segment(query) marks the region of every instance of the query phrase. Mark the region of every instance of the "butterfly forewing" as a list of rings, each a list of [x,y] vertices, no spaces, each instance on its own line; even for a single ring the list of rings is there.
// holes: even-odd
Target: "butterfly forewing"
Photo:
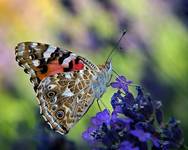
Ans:
[[[73,67],[73,63],[78,63],[74,65],[75,69],[76,70],[82,69],[83,66],[78,66],[82,63],[75,54],[69,51],[58,48],[60,47],[55,47],[48,44],[39,43],[33,42],[22,42],[24,43],[19,43],[16,47],[16,59],[18,63],[21,67],[23,67],[25,72],[31,75],[30,81],[34,84],[34,89],[36,90],[40,81],[48,76],[53,75],[57,73],[64,72],[72,71],[74,69]]]

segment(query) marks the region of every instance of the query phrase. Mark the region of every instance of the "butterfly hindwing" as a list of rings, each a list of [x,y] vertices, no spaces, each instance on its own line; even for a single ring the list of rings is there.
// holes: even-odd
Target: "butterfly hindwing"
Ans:
[[[37,96],[39,100],[40,110],[41,113],[45,119],[51,127],[53,129],[62,134],[66,134],[80,119],[87,111],[93,102],[95,98],[95,94],[92,88],[92,84],[95,79],[96,75],[92,73],[90,69],[85,69],[86,67],[83,70],[74,72],[70,72],[60,73],[53,76],[48,77],[41,82],[38,88],[37,92]]]

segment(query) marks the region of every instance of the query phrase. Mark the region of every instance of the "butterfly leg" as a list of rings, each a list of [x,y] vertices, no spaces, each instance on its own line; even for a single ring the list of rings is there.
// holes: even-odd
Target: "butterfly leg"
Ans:
[[[97,98],[97,103],[101,113],[102,110],[100,106],[99,101],[100,100],[100,101],[105,109],[109,112],[110,115],[111,111],[110,113],[110,109],[108,109],[106,105],[99,99],[98,100]]]
[[[110,87],[110,85],[113,75],[111,75],[110,79],[106,85],[106,87]]]
[[[99,108],[100,111],[102,111],[101,107],[99,103],[99,100],[101,99],[97,99],[97,104]]]
[[[103,106],[105,109],[109,109],[107,107],[101,99],[97,99],[97,104],[101,112],[102,110],[102,109],[99,103],[99,100],[100,102]]]

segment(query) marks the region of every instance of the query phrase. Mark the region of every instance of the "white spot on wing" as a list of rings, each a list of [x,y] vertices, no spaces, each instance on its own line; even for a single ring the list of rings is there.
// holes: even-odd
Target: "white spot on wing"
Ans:
[[[49,77],[48,77],[44,80],[43,80],[41,84],[43,84],[43,86],[48,85],[52,82],[51,81]]]
[[[31,43],[30,47],[31,46],[33,48],[34,48],[39,44],[37,43]]]
[[[26,63],[22,65],[27,69],[30,69],[30,66]]]
[[[60,131],[59,132],[59,128],[62,130],[59,126],[57,130],[56,131],[56,132],[62,134],[60,135],[65,135],[65,133],[64,133]]]
[[[71,54],[68,58],[64,59],[63,63],[61,64],[67,64],[68,65],[70,61],[76,58],[76,55],[73,53],[71,53]]]
[[[49,125],[52,130],[53,128],[50,122],[48,122],[48,126]]]
[[[47,108],[44,112],[44,115],[49,122],[49,123],[53,123],[54,121],[53,117],[54,118],[55,117],[49,114]]]
[[[48,86],[48,90],[54,89],[57,85],[55,84],[51,84]]]
[[[70,79],[71,79],[71,77],[70,73],[65,73],[65,78]]]
[[[33,76],[35,76],[35,74],[34,70],[31,69],[30,71],[30,75]]]
[[[43,117],[45,121],[47,121],[46,117],[43,115],[41,116]]]
[[[35,67],[39,66],[40,65],[40,61],[38,60],[33,60],[32,62]]]
[[[62,95],[62,96],[69,97],[73,96],[74,94],[69,90],[71,89],[67,88]]]
[[[77,55],[75,53],[71,53],[71,56],[76,57]]]
[[[82,70],[79,71],[81,77],[83,77],[84,71]]]
[[[22,56],[23,56],[24,51],[19,51],[18,50],[17,55]]]
[[[18,52],[24,51],[25,47],[25,44],[24,43],[20,43],[18,46],[17,51],[18,49]]]
[[[49,46],[47,50],[43,53],[44,58],[47,59],[51,56],[51,55],[56,49],[56,47],[50,46]]]
[[[43,107],[39,106],[40,112],[41,115],[42,113],[42,108]]]

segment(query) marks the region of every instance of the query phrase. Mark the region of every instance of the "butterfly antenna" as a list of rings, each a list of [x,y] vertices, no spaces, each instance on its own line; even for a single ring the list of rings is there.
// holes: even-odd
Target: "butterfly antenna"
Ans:
[[[115,49],[117,49],[117,48],[119,45],[122,39],[125,35],[127,32],[127,30],[125,30],[122,34],[118,41],[117,42],[117,43],[112,49],[110,53],[107,58],[106,62],[109,62],[109,60],[111,57]]]
[[[113,68],[112,70],[117,76],[118,78],[120,76]]]
[[[99,99],[97,99],[97,104],[99,108],[100,111],[102,111],[101,107],[99,103]]]

